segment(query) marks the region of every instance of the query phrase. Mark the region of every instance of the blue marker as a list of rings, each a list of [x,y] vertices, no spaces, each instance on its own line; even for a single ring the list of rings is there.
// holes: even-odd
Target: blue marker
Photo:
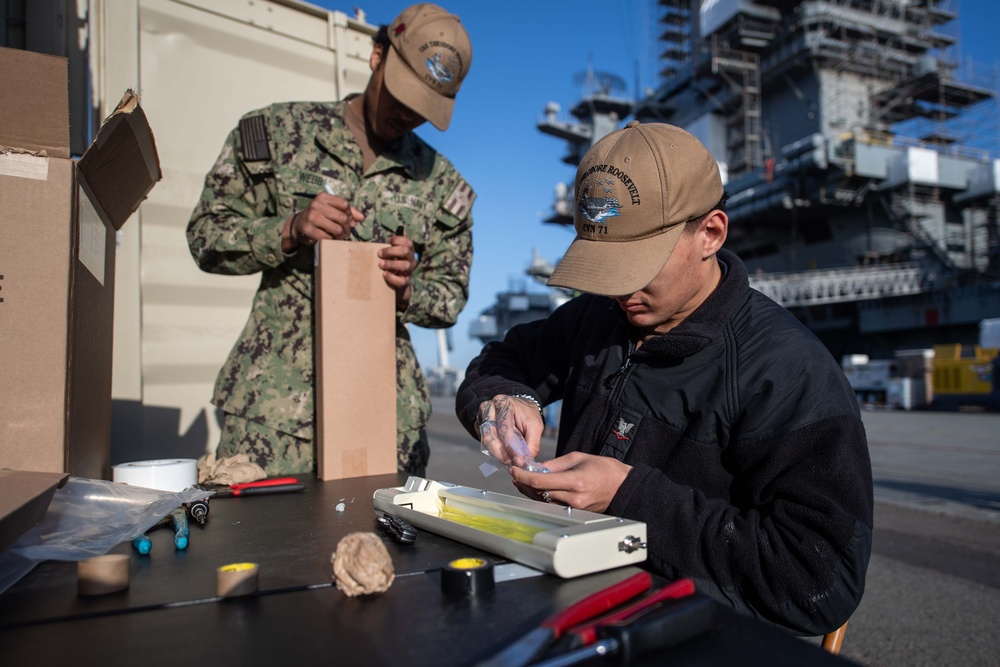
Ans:
[[[151,543],[150,539],[145,533],[131,540],[133,547],[142,555],[146,555],[150,553],[151,547]]]
[[[176,549],[181,550],[185,549],[188,544],[189,529],[186,510],[183,506],[171,512],[171,516],[175,530],[174,542]]]

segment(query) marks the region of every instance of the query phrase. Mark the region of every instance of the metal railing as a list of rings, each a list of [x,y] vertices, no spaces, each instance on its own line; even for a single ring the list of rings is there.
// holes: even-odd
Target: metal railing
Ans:
[[[786,307],[804,306],[866,300],[921,293],[928,290],[930,281],[923,270],[916,264],[897,264],[889,266],[860,267],[777,274],[773,273],[750,276],[750,286]]]

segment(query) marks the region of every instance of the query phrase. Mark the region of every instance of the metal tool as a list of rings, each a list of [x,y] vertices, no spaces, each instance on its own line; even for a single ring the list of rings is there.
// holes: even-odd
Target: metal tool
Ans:
[[[567,631],[616,607],[650,589],[652,581],[648,572],[641,572],[635,575],[599,591],[576,602],[557,614],[542,622],[540,626],[512,644],[495,656],[479,663],[478,667],[522,667],[541,657],[547,649]]]
[[[403,519],[390,514],[382,514],[376,518],[380,526],[397,542],[403,544],[410,544],[414,542],[417,536],[417,531],[413,526]]]
[[[629,664],[634,660],[653,651],[668,649],[694,638],[708,631],[714,623],[718,607],[715,602],[704,596],[687,595],[678,599],[666,600],[627,621],[599,626],[598,631],[600,640],[586,647],[539,662],[533,663],[532,667],[564,667],[597,657],[612,658],[615,664]]]
[[[205,525],[209,511],[208,498],[193,501],[184,505],[191,517],[201,525]]]

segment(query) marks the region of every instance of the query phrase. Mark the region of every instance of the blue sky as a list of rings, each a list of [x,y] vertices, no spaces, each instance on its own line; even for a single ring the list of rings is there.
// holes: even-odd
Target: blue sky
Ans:
[[[536,130],[546,104],[552,100],[561,106],[560,118],[569,119],[568,110],[580,99],[582,87],[577,78],[589,68],[618,75],[629,87],[619,95],[633,97],[637,88],[656,87],[656,4],[654,0],[504,0],[441,0],[437,3],[459,16],[469,32],[474,52],[472,68],[458,96],[450,129],[443,133],[426,123],[417,132],[456,165],[478,194],[474,209],[474,251],[469,302],[451,333],[453,349],[450,353],[451,366],[463,369],[481,349],[481,342],[468,336],[469,324],[495,302],[496,294],[520,285],[543,292],[545,288],[524,275],[535,247],[546,260],[556,263],[573,238],[572,230],[540,221],[550,213],[556,183],[572,181],[576,170],[562,162],[566,143]],[[996,0],[951,0],[951,8],[958,9],[962,56],[1000,69],[1000,52],[995,33],[1000,21],[1000,3]],[[412,2],[399,0],[341,2],[337,0],[313,0],[314,4],[353,15],[355,5],[365,11],[369,23],[387,23]],[[435,333],[415,327],[410,329],[421,365],[427,369],[438,365]]]

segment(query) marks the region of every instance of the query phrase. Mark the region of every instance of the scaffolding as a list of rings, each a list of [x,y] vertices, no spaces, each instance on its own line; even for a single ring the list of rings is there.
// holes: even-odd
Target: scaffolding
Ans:
[[[658,39],[663,46],[660,56],[662,63],[659,75],[662,80],[669,80],[679,75],[690,62],[692,55],[692,32],[695,28],[694,15],[692,11],[692,0],[657,0],[661,10],[659,22],[663,27]]]
[[[716,35],[712,36],[711,65],[712,73],[721,76],[729,85],[738,106],[726,117],[727,140],[726,145],[729,156],[729,172],[735,175],[748,172],[763,166],[761,83],[760,60],[756,53],[731,48]]]

